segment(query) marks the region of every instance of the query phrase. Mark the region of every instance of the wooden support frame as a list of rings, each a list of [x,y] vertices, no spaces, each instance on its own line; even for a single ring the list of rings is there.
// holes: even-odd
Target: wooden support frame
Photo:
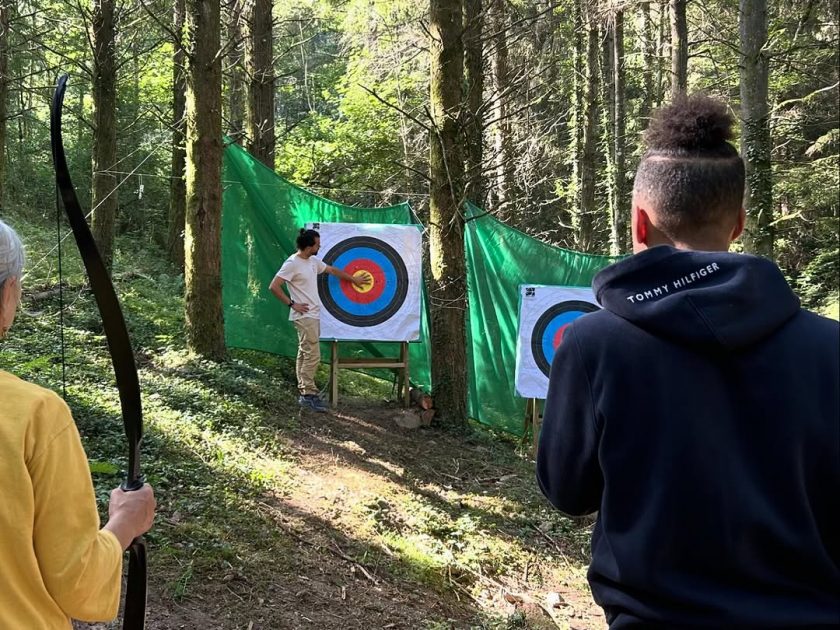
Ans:
[[[526,406],[525,415],[523,423],[523,441],[530,427],[533,437],[533,447],[534,453],[536,453],[542,421],[542,415],[539,411],[539,403],[538,399],[532,398],[526,399]]]
[[[400,353],[398,358],[341,358],[339,351],[339,341],[333,340],[331,344],[330,371],[330,403],[334,408],[338,401],[338,378],[339,370],[343,368],[361,369],[366,368],[381,368],[397,370],[398,379],[398,391],[402,391],[402,396],[405,408],[410,406],[410,378],[409,345],[406,341],[400,343]]]

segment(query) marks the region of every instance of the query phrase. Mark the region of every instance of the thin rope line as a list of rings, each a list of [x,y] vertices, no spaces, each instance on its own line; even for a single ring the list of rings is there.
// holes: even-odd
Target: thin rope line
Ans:
[[[389,195],[403,197],[415,197],[426,198],[430,195],[426,193],[364,189],[333,188],[320,186],[300,185],[304,190],[313,190],[343,192],[359,194],[364,194]],[[140,176],[161,179],[173,180],[182,179],[182,177],[169,175],[165,175],[144,172],[140,173],[129,172],[109,169],[109,170],[94,171],[98,173],[121,175],[127,175],[136,174]],[[269,187],[283,187],[284,183],[269,183],[249,182],[249,185]],[[245,185],[241,180],[221,180],[221,184],[236,184]]]
[[[354,193],[370,194],[385,195],[385,194],[403,197],[418,197],[425,198],[429,197],[429,193],[417,193],[394,191],[396,192],[358,189],[359,190],[340,188],[331,188],[315,186],[307,186],[304,188],[315,190]]]
[[[141,151],[143,148],[142,144],[137,148],[118,160],[108,168],[97,172],[104,173],[108,173],[112,169],[113,169],[120,164],[135,154]],[[163,145],[163,141],[159,144]]]
[[[86,220],[138,170],[145,162],[149,160],[152,156],[160,147],[159,146],[151,151],[137,166],[134,170],[128,173],[126,177],[117,184],[102,200],[85,215]],[[36,263],[28,268],[31,269],[36,269],[54,252],[58,249],[60,253],[61,243],[73,233],[70,231],[60,240],[57,245],[50,250]],[[58,198],[57,200],[57,209],[58,207]]]

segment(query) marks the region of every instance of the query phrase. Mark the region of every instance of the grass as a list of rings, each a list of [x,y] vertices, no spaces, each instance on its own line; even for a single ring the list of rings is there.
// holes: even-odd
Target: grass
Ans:
[[[211,362],[189,354],[183,340],[183,279],[170,269],[153,245],[128,238],[120,240],[114,276],[137,355],[147,430],[143,448],[144,471],[160,500],[156,526],[148,535],[150,562],[150,627],[262,628],[301,627],[336,628],[538,628],[551,621],[538,605],[549,591],[561,591],[569,606],[553,612],[552,627],[601,628],[604,620],[593,606],[584,579],[591,521],[572,521],[552,511],[535,489],[532,461],[511,442],[477,429],[465,437],[436,429],[410,432],[394,424],[395,405],[381,402],[390,396],[392,385],[360,374],[342,375],[341,409],[325,416],[299,412],[294,391],[294,366],[290,360],[252,351],[231,350],[227,361]],[[65,394],[83,438],[104,518],[109,490],[120,482],[125,462],[125,446],[112,370],[99,318],[71,239],[65,241],[63,267],[66,382],[63,378],[53,231],[34,224],[15,224],[25,240],[31,265],[25,278],[23,308],[9,336],[0,346],[0,368]],[[525,603],[507,601],[506,592],[520,593]]]

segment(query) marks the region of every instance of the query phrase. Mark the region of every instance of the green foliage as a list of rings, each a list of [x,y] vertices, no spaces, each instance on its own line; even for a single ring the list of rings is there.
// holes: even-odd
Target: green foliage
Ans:
[[[307,57],[305,73],[295,61],[288,68],[283,61],[278,93],[281,115],[280,124],[287,129],[278,147],[277,168],[284,176],[346,201],[371,205],[399,198],[399,193],[424,190],[424,184],[415,175],[400,167],[400,163],[414,165],[424,171],[425,131],[402,116],[396,108],[421,117],[428,90],[427,61],[422,53],[423,35],[415,29],[402,26],[420,18],[425,10],[416,4],[380,1],[375,3],[355,2],[328,10],[315,3],[310,6],[297,5],[280,10],[291,20],[318,11],[317,33],[309,31],[313,43],[299,52]],[[280,40],[285,42],[286,32],[281,30]],[[336,51],[335,57],[324,53]]]
[[[822,314],[825,316],[835,320],[836,321],[840,321],[840,300],[835,295],[834,299],[830,300],[822,310]]]
[[[530,565],[536,589],[547,580],[583,580],[589,523],[576,524],[551,509],[534,488],[532,464],[515,453],[514,445],[477,431],[462,440],[434,430],[412,435],[399,452],[392,452],[401,436],[366,415],[389,412],[379,401],[391,394],[391,384],[350,372],[341,378],[343,400],[356,395],[375,402],[356,420],[346,410],[327,423],[300,415],[296,402],[293,361],[251,351],[234,351],[226,362],[205,361],[187,353],[183,337],[182,277],[168,267],[155,243],[118,239],[121,267],[133,267],[114,276],[134,345],[141,383],[146,429],[142,452],[143,469],[159,500],[159,517],[147,538],[154,567],[153,587],[159,608],[174,599],[178,610],[194,608],[216,579],[247,580],[249,593],[269,601],[274,585],[302,573],[300,538],[315,545],[307,579],[323,572],[324,559],[341,535],[350,559],[403,589],[432,592],[432,599],[454,602],[466,591],[474,597],[487,587],[476,575],[516,581]],[[71,242],[65,248],[63,265],[66,384],[62,376],[62,349],[58,338],[60,301],[57,293],[53,226],[19,220],[14,225],[22,235],[32,264],[24,281],[23,307],[8,337],[0,343],[0,368],[58,391],[64,390],[85,446],[103,519],[110,490],[121,482],[126,449],[112,369],[94,300],[84,285],[81,266]],[[317,472],[317,449],[349,461],[335,471],[364,481],[355,488],[335,487],[327,472],[307,502],[301,500],[301,489]],[[429,618],[430,627],[508,628],[522,618],[477,605],[469,621]],[[330,510],[343,503],[345,510],[334,523],[320,520],[318,496],[335,491]],[[286,533],[296,508],[308,520],[296,539]],[[569,549],[561,559],[535,531],[537,527]],[[265,504],[294,496],[274,521]],[[353,440],[370,440],[362,446],[343,435],[355,423],[360,428]],[[231,595],[225,606],[237,606],[238,596]]]
[[[840,145],[838,141],[838,89],[835,83],[838,58],[838,28],[836,6],[820,1],[811,3],[782,2],[769,4],[770,95],[768,105],[771,111],[775,248],[775,257],[807,307],[817,309],[836,298],[838,287],[838,229],[840,225]],[[688,4],[704,41],[699,51],[693,51],[689,66],[689,88],[702,89],[731,103],[737,117],[739,100],[738,13],[736,4],[713,0]]]
[[[274,5],[277,142],[276,167],[281,174],[322,194],[352,204],[377,205],[409,198],[423,217],[428,171],[428,36],[423,26],[428,6],[404,0],[298,0]],[[835,286],[828,284],[828,262],[812,267],[813,252],[836,251],[840,160],[836,79],[838,31],[836,7],[826,0],[804,3],[785,1],[770,5],[770,101],[773,144],[776,257],[811,307],[830,300]],[[546,10],[541,4],[516,1],[506,4],[508,25],[504,33],[509,53],[510,85],[500,92],[493,79],[493,61],[499,34],[490,14],[485,15],[484,173],[492,196],[497,185],[495,103],[505,98],[514,148],[512,197],[505,210],[507,221],[550,242],[573,245],[573,234],[568,227],[575,194],[573,177],[575,56],[574,4],[564,0]],[[57,70],[71,73],[64,120],[68,160],[84,205],[89,198],[92,131],[91,58],[88,36],[89,8],[50,0],[25,0],[16,4],[10,38],[10,81],[7,147],[6,214],[31,219],[52,217],[54,198],[48,139],[48,106]],[[113,166],[119,185],[119,233],[149,243],[165,240],[169,202],[172,53],[171,35],[137,3],[121,3],[118,20],[118,163]],[[660,3],[649,3],[652,26],[644,33],[640,3],[623,4],[625,31],[627,185],[640,154],[648,107],[665,101],[668,89],[667,16]],[[723,0],[689,3],[689,22],[696,34],[690,51],[689,88],[704,90],[731,103],[737,116],[739,100],[738,6]],[[593,218],[596,248],[607,248],[609,177],[605,155],[607,134],[601,122],[598,164],[598,215]],[[163,0],[145,2],[153,15],[168,15],[170,6]],[[611,13],[605,5],[597,17],[601,42]],[[599,111],[607,112],[606,94],[600,95]],[[653,78],[653,94],[646,89],[646,77]],[[654,58],[646,57],[645,46],[653,46]]]
[[[816,309],[830,309],[831,304],[837,305],[838,300],[838,278],[840,278],[840,258],[837,250],[826,249],[818,253],[804,268],[796,281],[796,288],[798,293],[806,306]]]
[[[10,38],[10,65],[9,108],[11,115],[7,121],[7,164],[6,196],[12,216],[23,216],[31,219],[51,217],[55,207],[54,176],[50,159],[49,134],[49,106],[56,77],[63,72],[70,74],[63,118],[64,141],[70,169],[83,206],[89,206],[93,125],[91,75],[93,71],[89,43],[90,8],[85,2],[76,5],[48,0],[21,0],[14,8]],[[117,18],[118,98],[117,162],[108,168],[116,177],[118,188],[114,193],[119,201],[118,233],[142,232],[148,240],[161,239],[164,233],[168,206],[170,150],[171,44],[164,44],[165,32],[157,21],[151,19],[141,3],[118,3]],[[162,0],[152,0],[144,3],[149,11],[168,16],[172,8]]]
[[[119,474],[119,468],[111,462],[89,461],[89,467],[92,474],[115,475]]]

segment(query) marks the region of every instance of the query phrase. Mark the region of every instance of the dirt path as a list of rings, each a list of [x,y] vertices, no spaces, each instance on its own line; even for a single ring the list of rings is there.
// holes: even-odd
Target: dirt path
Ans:
[[[414,628],[604,628],[603,614],[592,601],[584,580],[587,524],[575,523],[552,512],[533,486],[533,465],[515,454],[512,448],[482,436],[463,438],[434,429],[404,430],[394,424],[395,408],[363,406],[351,401],[329,414],[302,413],[293,431],[284,430],[293,464],[283,484],[253,503],[253,517],[276,527],[276,535],[253,541],[225,565],[203,566],[197,560],[162,582],[155,574],[155,551],[152,547],[148,628],[164,630],[311,628],[337,629]],[[181,531],[180,514],[162,514],[166,526]]]

